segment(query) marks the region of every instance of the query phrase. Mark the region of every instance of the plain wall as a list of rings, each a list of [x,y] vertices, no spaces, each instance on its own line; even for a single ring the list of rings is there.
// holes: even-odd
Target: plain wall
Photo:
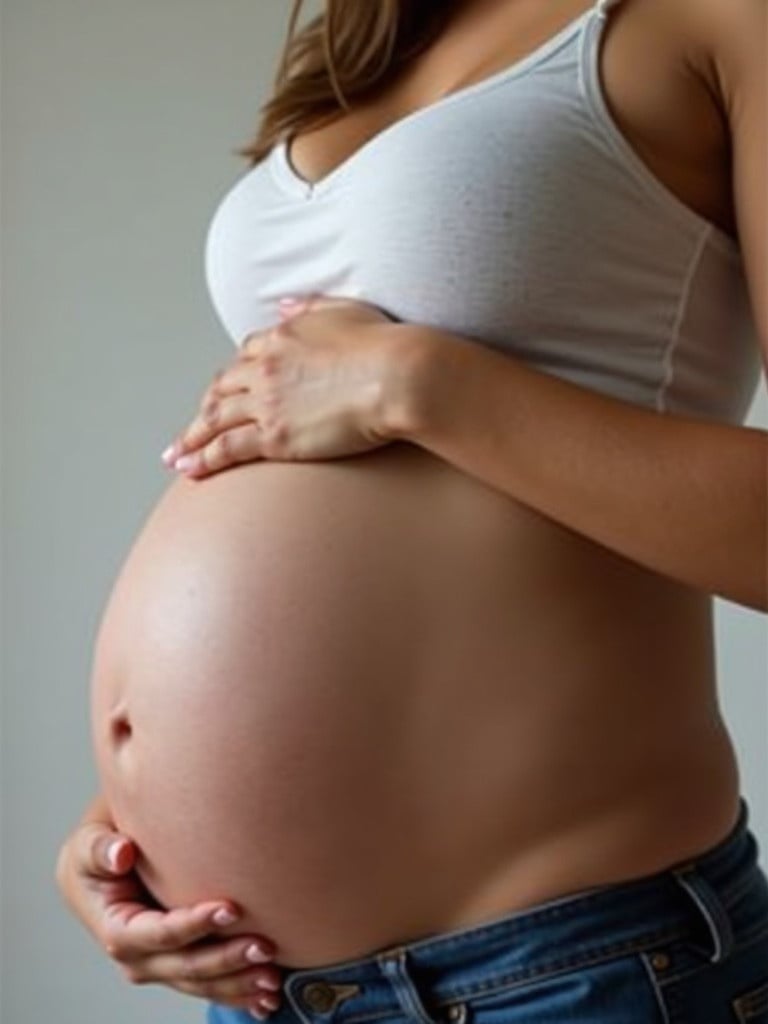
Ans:
[[[52,876],[57,849],[96,787],[88,724],[88,676],[95,629],[114,577],[143,521],[169,480],[159,453],[191,416],[215,369],[231,359],[235,351],[215,319],[204,286],[202,255],[205,230],[217,202],[245,167],[231,151],[248,137],[273,74],[290,4],[283,0],[4,0],[2,19],[2,289],[3,679],[2,754],[2,1024],[103,1024],[180,1024],[202,1020],[204,1004],[154,988],[132,988],[60,903]],[[765,776],[768,724],[766,619],[743,608],[717,600],[717,639],[722,702],[740,757],[753,826],[764,847],[768,846],[768,797]],[[763,385],[748,422],[768,427],[768,406]]]

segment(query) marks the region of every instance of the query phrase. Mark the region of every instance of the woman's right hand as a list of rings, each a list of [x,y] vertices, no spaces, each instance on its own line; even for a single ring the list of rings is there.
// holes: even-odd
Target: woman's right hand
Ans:
[[[252,1016],[264,1020],[280,1005],[281,970],[270,961],[275,951],[273,942],[262,936],[223,937],[219,933],[237,921],[238,907],[229,901],[214,900],[168,911],[157,908],[134,870],[137,851],[130,839],[115,831],[107,822],[82,821],[62,845],[56,865],[56,880],[67,905],[119,966],[124,977],[134,984],[160,983],[188,995],[251,1012]]]

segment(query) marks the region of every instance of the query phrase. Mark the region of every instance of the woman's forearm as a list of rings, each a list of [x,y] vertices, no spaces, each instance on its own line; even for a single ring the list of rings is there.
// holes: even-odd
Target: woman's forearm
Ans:
[[[428,327],[405,325],[404,346],[411,379],[408,401],[393,412],[392,437],[416,443],[476,478],[637,563],[690,586],[766,613],[768,609],[768,431],[655,412],[584,388],[532,368],[485,345]]]

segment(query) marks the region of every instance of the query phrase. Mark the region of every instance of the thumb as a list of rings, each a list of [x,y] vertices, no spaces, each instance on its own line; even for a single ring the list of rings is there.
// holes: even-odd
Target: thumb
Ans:
[[[84,868],[90,874],[102,877],[111,877],[124,875],[133,868],[136,858],[136,848],[130,839],[105,825],[96,824],[86,827],[84,837]]]

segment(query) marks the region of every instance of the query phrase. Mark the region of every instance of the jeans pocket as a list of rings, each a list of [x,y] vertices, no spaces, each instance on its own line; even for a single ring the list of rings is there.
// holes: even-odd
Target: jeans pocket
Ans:
[[[665,1024],[639,954],[634,953],[562,970],[542,971],[537,977],[505,983],[503,979],[484,981],[483,989],[463,998],[466,1024],[588,1024],[649,1024]]]
[[[732,1006],[739,1024],[768,1024],[768,979],[761,984],[746,991],[732,1000]]]
[[[768,933],[762,932],[735,946],[724,960],[714,964],[695,944],[683,940],[671,943],[652,953],[645,952],[641,954],[664,1024],[768,1024]]]

